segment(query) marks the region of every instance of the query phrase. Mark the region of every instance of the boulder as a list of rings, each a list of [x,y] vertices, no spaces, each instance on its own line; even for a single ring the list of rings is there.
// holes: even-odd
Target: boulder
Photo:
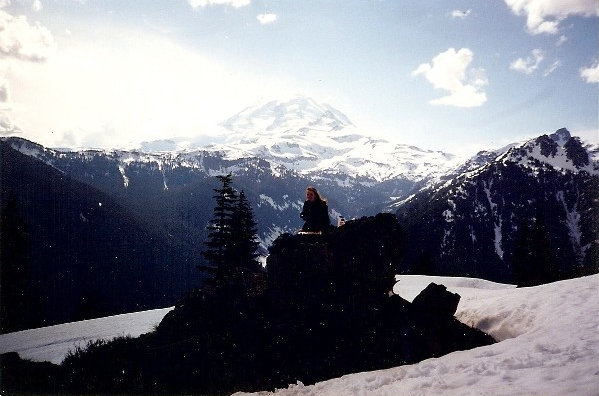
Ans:
[[[426,316],[433,316],[439,319],[448,319],[452,318],[456,311],[460,299],[460,295],[455,293],[449,292],[445,286],[434,283],[430,283],[425,289],[421,291],[419,295],[415,297],[412,303],[412,308],[419,313]]]

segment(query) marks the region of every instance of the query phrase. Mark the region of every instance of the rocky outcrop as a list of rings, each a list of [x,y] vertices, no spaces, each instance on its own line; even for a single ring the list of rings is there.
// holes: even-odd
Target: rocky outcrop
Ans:
[[[244,274],[193,292],[165,317],[155,333],[136,339],[120,339],[109,343],[92,345],[88,351],[79,351],[65,360],[59,378],[69,378],[60,388],[66,392],[97,393],[225,393],[240,390],[248,391],[283,387],[295,382],[312,383],[354,372],[372,370],[412,363],[451,352],[493,343],[492,337],[457,321],[453,316],[457,295],[447,292],[443,286],[430,286],[412,304],[398,296],[390,294],[402,251],[402,232],[396,217],[390,214],[350,221],[326,235],[283,235],[273,243],[265,272]]]
[[[424,315],[433,316],[440,320],[453,318],[457,308],[460,298],[458,294],[449,292],[444,285],[439,285],[435,283],[430,283],[412,302],[412,309]]]

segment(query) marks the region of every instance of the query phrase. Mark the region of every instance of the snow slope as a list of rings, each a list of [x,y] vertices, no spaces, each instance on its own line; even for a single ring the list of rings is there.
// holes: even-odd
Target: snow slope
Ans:
[[[154,326],[158,324],[167,313],[175,307],[166,308],[113,316],[22,331],[4,334],[0,334],[0,353],[17,352],[23,358],[35,361],[48,361],[58,364],[62,362],[69,350],[73,350],[77,346],[85,346],[87,342],[102,339],[108,340],[116,337],[129,335],[133,337],[152,331]]]
[[[585,277],[529,288],[514,288],[509,285],[501,285],[476,279],[415,276],[400,276],[394,291],[410,301],[431,281],[444,284],[452,291],[462,295],[456,316],[461,321],[486,331],[501,342],[493,345],[457,352],[411,365],[376,371],[353,374],[307,386],[300,383],[275,392],[260,392],[254,395],[296,396],[301,395],[337,396],[350,395],[442,395],[446,396],[485,395],[493,396],[536,395],[550,396],[599,395],[599,275]],[[236,396],[248,395],[237,392]]]
[[[463,322],[482,329],[496,338],[500,343],[467,351],[461,351],[411,365],[370,372],[352,374],[307,386],[298,384],[273,392],[261,392],[254,394],[262,396],[335,395],[423,395],[481,395],[498,396],[533,395],[554,396],[599,395],[599,274],[530,288],[516,288],[479,279],[418,276],[399,276],[393,291],[410,301],[431,282],[445,284],[448,289],[461,295],[456,317]],[[16,351],[26,358],[59,362],[74,344],[97,338],[107,338],[127,334],[134,336],[149,331],[171,308],[123,315],[0,335],[0,352]],[[237,392],[236,396],[249,395]]]

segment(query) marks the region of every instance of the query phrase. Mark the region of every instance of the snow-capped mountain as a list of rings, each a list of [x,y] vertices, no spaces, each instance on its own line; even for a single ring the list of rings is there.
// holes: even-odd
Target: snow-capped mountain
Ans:
[[[263,105],[249,107],[220,124],[228,130],[243,134],[269,134],[275,132],[279,134],[290,133],[290,134],[305,133],[311,130],[319,130],[324,132],[341,130],[353,125],[347,116],[338,110],[327,104],[319,104],[311,98],[301,97],[296,97],[286,101],[273,100]]]
[[[596,272],[599,234],[599,166],[579,140],[563,128],[550,135],[546,135],[493,152],[482,152],[455,171],[455,176],[441,181],[402,201],[398,206],[398,214],[407,228],[407,233],[413,241],[409,245],[408,250],[413,262],[429,271],[447,274],[477,274],[488,279],[530,282],[535,281],[531,276],[549,277],[535,280],[542,281],[579,274]],[[521,262],[527,262],[528,268],[517,268]],[[573,269],[569,263],[577,263]]]
[[[215,175],[232,172],[239,189],[245,189],[248,197],[254,200],[257,217],[262,218],[259,222],[260,237],[265,247],[280,233],[294,230],[301,225],[298,215],[303,199],[303,189],[310,184],[316,184],[328,198],[333,222],[341,215],[350,218],[380,212],[392,197],[403,198],[430,180],[435,180],[450,169],[457,159],[453,155],[395,143],[362,135],[345,115],[331,106],[317,103],[309,98],[297,97],[288,101],[273,101],[266,104],[245,109],[222,123],[227,132],[217,139],[221,143],[205,145],[207,140],[179,138],[143,143],[142,150],[124,151],[78,151],[54,150],[17,138],[6,139],[13,149],[40,160],[77,180],[91,185],[121,200],[144,216],[154,208],[162,210],[170,205],[154,203],[190,189]],[[167,233],[175,235],[181,232],[181,227],[170,226]],[[210,201],[201,219],[209,218]],[[194,192],[195,197],[201,195],[209,201],[210,194]],[[201,239],[202,232],[187,233]],[[153,213],[151,221],[165,214]]]
[[[598,175],[597,148],[585,147],[565,130],[493,151],[484,151],[462,164],[451,154],[426,150],[371,137],[359,131],[342,112],[304,97],[283,102],[276,101],[247,109],[223,122],[221,126],[229,131],[219,138],[219,143],[204,145],[206,140],[184,138],[144,143],[143,150],[121,151],[74,151],[50,149],[19,138],[0,138],[6,152],[22,154],[58,171],[68,184],[88,186],[108,196],[142,224],[157,233],[166,246],[175,246],[182,259],[168,268],[176,278],[189,279],[189,270],[202,260],[200,253],[207,223],[212,216],[214,176],[232,172],[236,189],[244,190],[253,207],[263,252],[280,233],[297,231],[302,223],[299,214],[307,185],[315,184],[328,200],[333,225],[341,215],[348,219],[388,211],[397,211],[410,239],[405,250],[407,267],[434,267],[433,272],[444,274],[467,274],[512,282],[512,266],[518,238],[531,243],[522,229],[536,227],[537,210],[544,215],[558,263],[575,262],[588,269],[597,252],[597,225],[599,221],[597,205]],[[24,167],[9,177],[16,181],[31,180],[35,175],[24,175],[32,168]],[[48,236],[40,234],[34,257],[43,257]],[[75,211],[71,195],[55,199],[64,202],[64,210]],[[16,183],[17,196],[26,201],[28,187]],[[80,219],[79,211],[68,214],[70,219]],[[65,228],[65,241],[74,232]],[[175,296],[167,296],[165,301],[174,302]],[[6,206],[7,191],[0,204]],[[31,230],[39,230],[38,224],[31,224]]]
[[[222,152],[228,160],[249,157],[258,157],[308,176],[339,174],[352,178],[365,185],[397,178],[402,178],[416,181],[442,174],[457,164],[458,159],[454,155],[438,151],[424,150],[419,148],[369,136],[358,129],[345,114],[329,105],[317,102],[310,98],[297,97],[287,101],[272,101],[260,106],[249,107],[220,124],[225,130],[223,142],[206,146],[201,146],[191,143],[192,139],[173,140],[171,145],[161,147],[189,151],[198,149]],[[147,142],[146,147],[156,147],[155,143]]]

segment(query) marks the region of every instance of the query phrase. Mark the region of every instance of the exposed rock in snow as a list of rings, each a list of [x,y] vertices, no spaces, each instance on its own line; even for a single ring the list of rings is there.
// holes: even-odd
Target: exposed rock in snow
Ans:
[[[443,284],[451,291],[461,295],[456,316],[459,320],[489,333],[501,342],[467,351],[455,352],[439,358],[429,359],[417,364],[370,372],[352,374],[308,386],[299,383],[274,392],[260,392],[253,395],[297,396],[402,395],[437,396],[490,395],[499,396],[594,395],[598,393],[599,375],[596,360],[599,355],[599,338],[597,334],[599,323],[599,274],[530,288],[518,288],[475,279],[416,276],[399,276],[394,291],[410,301],[431,282]],[[236,392],[235,396],[249,395]]]

